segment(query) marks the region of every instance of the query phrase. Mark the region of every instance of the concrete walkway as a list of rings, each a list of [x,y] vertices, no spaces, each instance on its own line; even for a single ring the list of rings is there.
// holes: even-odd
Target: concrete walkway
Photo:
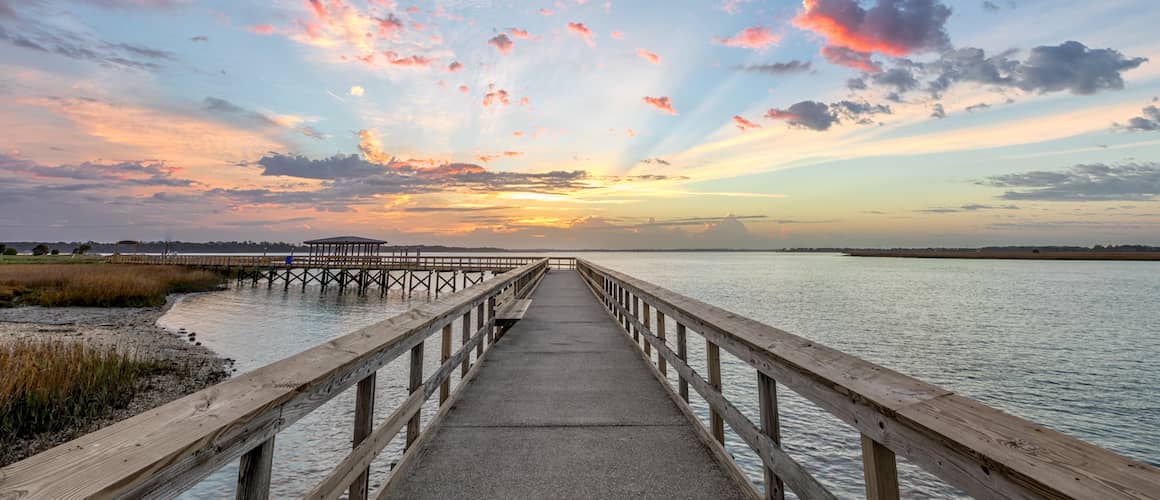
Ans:
[[[496,344],[476,378],[464,388],[464,392],[392,494],[395,498],[741,498],[741,490],[698,438],[690,424],[649,371],[630,340],[620,332],[575,271],[553,271],[542,281],[527,315]]]

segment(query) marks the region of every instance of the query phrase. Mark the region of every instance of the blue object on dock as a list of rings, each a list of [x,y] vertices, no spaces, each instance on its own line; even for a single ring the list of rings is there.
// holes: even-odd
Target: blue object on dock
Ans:
[[[290,265],[292,262],[293,256],[286,256],[285,259],[285,263],[286,265]]]

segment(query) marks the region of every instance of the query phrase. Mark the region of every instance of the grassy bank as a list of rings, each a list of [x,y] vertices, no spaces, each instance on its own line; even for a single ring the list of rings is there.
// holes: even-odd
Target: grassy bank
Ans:
[[[137,391],[141,381],[161,371],[174,369],[167,363],[136,360],[132,355],[105,348],[92,347],[79,342],[51,341],[22,339],[0,345],[0,446],[7,446],[18,439],[44,432],[52,432],[79,425],[127,405]]]
[[[1024,260],[1111,260],[1134,261],[1160,261],[1160,252],[1142,252],[1075,251],[1035,252],[994,251],[949,250],[861,250],[848,252],[849,256],[862,257],[930,258],[935,259],[1001,259]]]
[[[215,290],[223,285],[224,279],[219,273],[173,266],[143,266],[104,264],[16,264],[0,266],[0,306],[35,305],[51,307],[70,306],[101,307],[144,307],[164,304],[166,294]]]
[[[105,261],[106,257],[98,255],[45,255],[41,256],[25,255],[11,255],[7,256],[0,256],[0,265],[17,264],[90,264],[101,263]]]

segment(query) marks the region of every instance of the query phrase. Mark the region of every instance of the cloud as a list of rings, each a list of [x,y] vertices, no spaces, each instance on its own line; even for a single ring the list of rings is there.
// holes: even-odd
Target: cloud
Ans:
[[[942,104],[937,103],[932,106],[932,112],[930,116],[937,119],[942,119],[947,116],[944,108]]]
[[[1142,116],[1131,117],[1126,124],[1114,124],[1112,128],[1129,131],[1156,131],[1160,130],[1160,110],[1154,105],[1149,105],[1142,109]]]
[[[747,131],[748,129],[761,128],[761,125],[750,121],[740,116],[736,115],[732,117],[732,119],[736,127],[743,133]]]
[[[434,61],[434,59],[417,55],[413,55],[406,57],[401,57],[396,53],[392,51],[387,51],[382,54],[386,57],[388,65],[403,67],[429,67]]]
[[[754,0],[724,0],[721,6],[722,10],[731,14],[736,14],[739,10],[739,4],[752,2]]]
[[[671,99],[667,96],[659,97],[651,97],[647,96],[642,98],[643,102],[671,115],[676,115],[678,114],[672,105]]]
[[[582,38],[585,42],[585,43],[591,47],[595,46],[591,30],[582,23],[568,22],[567,27],[568,31]]]
[[[539,14],[545,17],[551,16],[553,15],[553,11],[545,8],[540,8],[538,11]]]
[[[976,104],[968,106],[964,109],[968,112],[972,112],[987,109],[991,107],[988,103],[977,103]]]
[[[365,161],[357,155],[337,155],[319,160],[312,160],[304,156],[272,153],[259,159],[255,164],[263,167],[262,176],[285,176],[309,179],[325,179],[358,178],[382,174],[387,171],[383,166]]]
[[[506,106],[510,104],[509,95],[507,91],[502,89],[498,89],[489,92],[485,94],[482,103],[485,108],[494,105],[501,105]]]
[[[252,33],[264,35],[270,35],[274,33],[274,26],[267,24],[262,24],[258,25],[253,25],[246,28],[246,30]]]
[[[514,28],[509,28],[509,32],[513,38],[520,39],[530,39],[532,38],[528,31],[522,29]]]
[[[771,75],[778,75],[798,73],[803,73],[812,70],[812,63],[806,61],[796,60],[792,60],[787,62],[780,62],[764,64],[744,65],[733,66],[735,70],[754,73],[761,73]]]
[[[1011,200],[1060,201],[1140,201],[1155,200],[1160,194],[1160,162],[1136,162],[1117,165],[1098,163],[1076,165],[1065,171],[1033,171],[989,177],[977,183],[984,186],[1010,189],[998,197]]]
[[[349,88],[348,94],[352,96],[359,97],[364,96],[365,90],[362,86],[355,85]]]
[[[467,85],[462,84],[458,86],[458,90],[462,93],[468,93],[469,89]]]
[[[388,14],[387,18],[379,18],[375,19],[377,23],[380,36],[387,38],[392,38],[405,29],[404,23],[398,18],[392,14]]]
[[[654,165],[671,166],[671,162],[660,158],[652,158],[648,159],[640,160],[640,163]]]
[[[763,49],[778,42],[780,37],[773,34],[769,28],[760,26],[754,26],[743,30],[732,37],[726,38],[715,38],[716,43],[726,46],[733,47],[753,49]]]
[[[649,52],[642,48],[637,48],[637,55],[653,64],[660,64],[660,56],[654,53]]]
[[[813,101],[803,101],[796,103],[785,109],[771,109],[764,115],[767,119],[784,120],[792,127],[808,129],[816,131],[826,131],[835,124],[840,123],[842,119],[847,119],[863,125],[874,123],[872,116],[882,114],[891,114],[890,106],[883,105],[874,105],[867,103],[844,100],[829,104]]]
[[[1019,206],[1011,204],[1005,205],[989,205],[973,203],[955,207],[938,207],[919,210],[915,210],[915,212],[923,213],[940,214],[955,213],[974,212],[988,210],[1021,210]]]
[[[883,70],[877,63],[873,61],[870,53],[855,50],[839,46],[828,46],[821,48],[821,55],[830,63],[849,67],[867,72],[876,73]]]
[[[1021,61],[1013,58],[1017,51],[1009,50],[989,57],[982,49],[969,47],[945,51],[937,60],[925,63],[901,59],[895,61],[896,66],[882,75],[870,75],[869,80],[875,84],[892,87],[899,93],[923,87],[936,99],[946,91],[959,83],[973,83],[1003,89],[1012,89],[1041,94],[1066,91],[1076,95],[1088,95],[1107,90],[1120,90],[1124,88],[1123,72],[1137,68],[1149,60],[1142,57],[1127,57],[1113,49],[1090,49],[1080,42],[1068,41],[1056,46],[1040,46],[1032,48],[1026,60]]]
[[[20,48],[49,54],[53,54],[80,61],[92,62],[105,67],[152,71],[158,70],[176,58],[172,52],[136,44],[103,41],[78,31],[64,31],[31,19],[21,17],[11,26],[0,25],[0,40]]]
[[[510,53],[514,45],[514,44],[507,35],[502,33],[488,40],[488,44],[496,48],[501,54],[506,55]]]
[[[801,29],[811,31],[823,37],[828,45],[842,47],[864,53],[876,52],[897,57],[915,52],[930,51],[940,51],[950,48],[950,41],[944,26],[952,10],[936,0],[877,0],[871,9],[864,9],[857,0],[803,0],[803,10],[792,20],[792,24]]]
[[[1000,10],[999,6],[993,2],[989,0],[985,0],[982,4],[982,8],[992,12],[996,12]]]
[[[454,73],[463,69],[463,65],[458,61],[454,61],[448,65],[447,72]]]
[[[154,160],[111,162],[87,162],[49,166],[6,154],[0,152],[0,172],[5,172],[9,184],[20,184],[22,194],[33,195],[39,190],[86,191],[118,190],[133,187],[187,187],[195,185],[194,181],[175,176],[181,169],[169,166],[165,162]]]
[[[610,37],[617,40],[624,40],[624,33],[620,31],[613,31],[610,33]]]
[[[302,123],[302,119],[295,116],[285,116],[273,115],[262,112],[246,109],[227,100],[214,97],[206,97],[203,101],[202,109],[226,118],[230,118],[234,120],[241,119],[249,123],[255,123],[266,126],[284,128],[294,130],[305,136],[315,139],[321,139],[325,138],[324,134]],[[351,89],[352,93],[359,86]]]
[[[208,36],[200,35],[198,36],[194,36],[189,39],[193,42],[208,42],[209,40]]]

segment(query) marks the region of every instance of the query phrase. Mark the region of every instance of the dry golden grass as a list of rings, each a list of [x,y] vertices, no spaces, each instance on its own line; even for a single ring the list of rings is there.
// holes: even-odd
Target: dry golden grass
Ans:
[[[215,272],[174,266],[142,266],[107,264],[44,265],[0,265],[0,305],[80,306],[103,307],[137,307],[164,304],[166,294],[213,290],[222,286],[223,277]]]
[[[43,432],[54,431],[81,424],[114,408],[125,407],[135,394],[138,380],[165,366],[157,362],[135,360],[133,356],[110,349],[95,348],[79,342],[49,341],[21,339],[0,344],[0,445],[9,440]]]

